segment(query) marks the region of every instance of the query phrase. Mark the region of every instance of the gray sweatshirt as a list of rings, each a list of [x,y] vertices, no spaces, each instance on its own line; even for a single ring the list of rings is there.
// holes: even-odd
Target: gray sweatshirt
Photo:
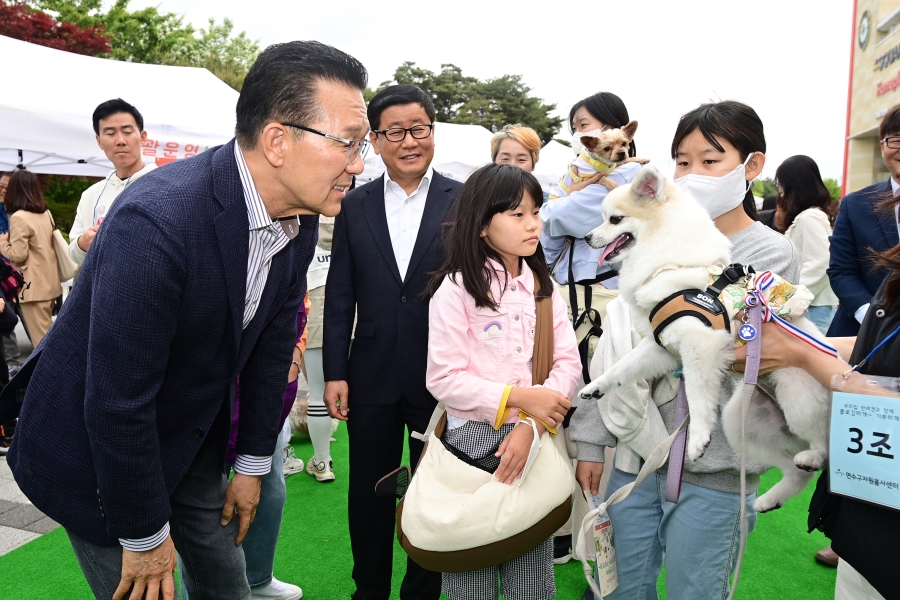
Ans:
[[[757,222],[729,238],[732,244],[732,262],[753,266],[757,271],[770,270],[794,284],[799,282],[799,255],[788,238]],[[710,444],[703,457],[697,461],[685,460],[684,481],[710,489],[733,493],[740,493],[740,455],[732,449],[726,438],[719,418],[712,434]],[[604,425],[596,400],[584,400],[573,415],[568,432],[570,438],[577,443],[577,460],[603,462],[604,447],[617,445],[617,440]],[[674,389],[666,377],[654,383],[653,396],[657,403],[659,412],[670,434],[676,428],[675,415],[676,406]],[[748,459],[746,463],[748,490],[755,491],[759,484],[759,478],[769,467]],[[734,390],[727,385],[722,391],[721,406],[725,404]],[[660,402],[659,394],[669,394],[669,401]]]

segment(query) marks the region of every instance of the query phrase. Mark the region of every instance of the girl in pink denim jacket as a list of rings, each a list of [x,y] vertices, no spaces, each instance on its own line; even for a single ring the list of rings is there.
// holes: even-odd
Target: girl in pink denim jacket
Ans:
[[[508,165],[488,165],[474,172],[459,193],[456,222],[447,237],[445,262],[430,283],[429,344],[426,383],[430,392],[447,407],[447,428],[442,441],[472,465],[495,474],[498,480],[509,484],[522,475],[535,432],[529,424],[517,426],[524,418],[534,417],[539,435],[560,425],[570,407],[569,397],[580,383],[581,369],[575,335],[569,323],[565,304],[553,286],[539,241],[541,230],[539,210],[544,197],[538,181],[529,173]],[[443,573],[442,592],[453,600],[497,599],[498,590],[505,598],[537,600],[555,598],[552,540],[548,539],[525,555],[491,568],[465,573]],[[543,386],[531,385],[536,318],[534,290],[539,287],[539,297],[552,296],[554,336],[553,367]]]

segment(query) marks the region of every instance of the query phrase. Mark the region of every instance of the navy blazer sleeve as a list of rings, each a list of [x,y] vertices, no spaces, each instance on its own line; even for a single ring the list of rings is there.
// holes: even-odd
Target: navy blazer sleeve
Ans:
[[[290,298],[262,331],[254,348],[240,375],[239,425],[235,449],[238,454],[260,457],[273,455],[282,424],[280,419],[284,405],[284,399],[297,331],[297,313],[305,295],[305,283],[295,284],[295,292],[291,293]]]
[[[354,284],[355,268],[352,257],[346,219],[347,203],[345,198],[344,209],[336,216],[332,244],[332,251],[327,281],[324,313],[323,368],[325,381],[347,380],[349,376],[349,351],[356,305]]]
[[[157,533],[170,519],[170,506],[160,458],[160,440],[157,428],[156,399],[165,376],[170,348],[176,332],[178,309],[187,275],[187,252],[184,242],[190,234],[188,228],[157,214],[150,215],[141,203],[129,203],[121,207],[96,239],[91,251],[96,254],[94,263],[104,267],[93,270],[90,337],[87,341],[87,364],[84,416],[98,482],[98,493],[111,535],[121,538],[143,538]]]
[[[830,237],[830,259],[827,271],[831,286],[840,301],[842,308],[849,316],[853,316],[860,307],[872,301],[872,295],[865,286],[863,268],[867,260],[867,256],[860,256],[860,251],[863,250],[864,240],[857,240],[852,216],[860,211],[852,210],[860,200],[858,194],[850,194],[841,202],[839,212],[834,225],[833,233]]]

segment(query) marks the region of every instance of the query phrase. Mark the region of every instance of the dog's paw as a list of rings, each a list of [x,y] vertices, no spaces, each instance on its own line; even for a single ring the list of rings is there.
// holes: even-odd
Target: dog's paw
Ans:
[[[811,449],[800,452],[794,456],[794,463],[796,467],[805,471],[812,472],[821,470],[825,465],[828,453],[824,450],[813,450]]]
[[[753,505],[754,510],[758,513],[763,513],[772,511],[782,507],[783,503],[776,494],[766,493],[758,498]]]
[[[612,191],[618,187],[618,184],[607,177],[603,177],[597,181],[599,184],[607,188],[608,191]]]
[[[605,375],[601,375],[601,376],[592,381],[581,390],[580,394],[582,398],[589,398],[597,392],[601,393],[605,393],[615,385],[611,378],[610,378]]]
[[[643,165],[645,165],[652,161],[648,158],[636,158],[635,161]]]
[[[700,459],[704,454],[707,447],[709,446],[711,437],[709,433],[689,432],[687,447],[687,454],[689,459],[695,461]]]

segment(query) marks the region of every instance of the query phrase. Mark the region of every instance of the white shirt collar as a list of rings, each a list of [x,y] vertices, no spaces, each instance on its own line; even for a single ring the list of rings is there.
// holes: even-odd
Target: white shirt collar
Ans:
[[[422,189],[423,186],[430,185],[434,172],[433,168],[430,164],[428,168],[417,188],[417,191]],[[385,195],[389,189],[389,183],[401,189],[399,184],[392,180],[387,169],[385,169],[384,176],[384,190]]]
[[[249,229],[254,230],[266,228],[272,226],[274,222],[269,215],[256,187],[242,151],[235,139],[234,146],[234,152],[248,213]]]
[[[130,176],[124,179],[120,178],[117,174],[116,170],[113,170],[110,174],[108,178],[109,182],[115,185],[121,185],[125,184],[137,176],[139,179],[141,173],[142,175],[145,170],[147,170],[150,165],[155,163],[144,162],[142,167],[137,171]]]
[[[893,195],[896,196],[900,195],[900,183],[896,182],[894,178],[895,177],[890,177],[890,181]]]

